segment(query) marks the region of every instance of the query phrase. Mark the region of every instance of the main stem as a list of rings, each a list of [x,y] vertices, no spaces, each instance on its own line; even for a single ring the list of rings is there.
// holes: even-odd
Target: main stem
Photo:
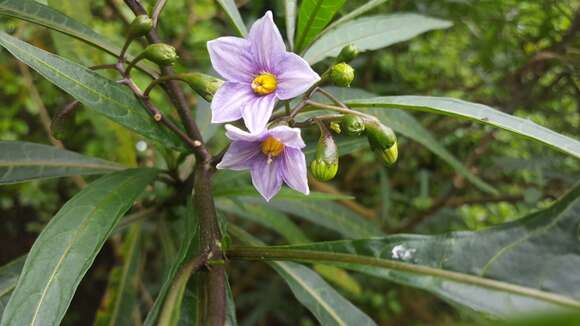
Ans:
[[[201,234],[200,241],[202,255],[207,255],[208,259],[222,260],[224,257],[222,249],[219,245],[221,238],[217,220],[211,185],[211,178],[213,173],[212,156],[205,146],[200,132],[192,117],[189,106],[183,93],[179,87],[178,82],[174,80],[168,80],[163,85],[179,116],[185,128],[187,136],[194,141],[198,141],[200,145],[193,149],[196,158],[193,201],[199,217]],[[211,266],[207,265],[208,279],[205,291],[208,295],[208,305],[204,325],[215,326],[223,326],[225,322],[226,301],[225,276],[225,269],[223,265],[217,265]],[[148,14],[138,0],[124,0],[125,4],[137,15]],[[149,43],[161,43],[155,27],[146,35]],[[174,76],[173,69],[169,66],[161,68],[163,75],[169,78]]]

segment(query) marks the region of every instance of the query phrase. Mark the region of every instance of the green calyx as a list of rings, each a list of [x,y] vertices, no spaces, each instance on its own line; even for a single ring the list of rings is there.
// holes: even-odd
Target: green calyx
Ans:
[[[150,44],[143,52],[142,56],[147,59],[161,66],[166,66],[174,64],[177,60],[179,58],[174,47],[163,43]]]
[[[131,39],[135,39],[146,35],[153,27],[153,21],[149,16],[145,15],[136,16],[129,26],[127,38]]]
[[[396,135],[392,129],[377,121],[367,121],[365,125],[367,137],[372,150],[388,165],[392,165],[398,159],[398,151]]]
[[[344,87],[349,87],[354,79],[355,75],[354,70],[351,66],[344,62],[336,64],[329,69],[328,74],[328,80],[337,86]]]
[[[192,73],[185,73],[178,76],[184,81],[197,93],[208,102],[212,101],[213,97],[219,88],[223,85],[224,81],[218,78],[208,75],[201,73],[194,72]]]
[[[336,144],[330,133],[327,132],[322,134],[317,145],[317,150],[315,158],[311,163],[310,168],[312,174],[318,181],[328,181],[334,178],[337,174],[339,162],[338,157],[338,152]]]
[[[340,130],[344,132],[347,136],[358,136],[364,133],[366,127],[364,120],[360,116],[352,114],[348,114],[343,116],[341,121]]]
[[[348,46],[343,47],[336,59],[336,62],[349,62],[351,61],[358,56],[359,52],[358,48],[352,44],[346,45]]]

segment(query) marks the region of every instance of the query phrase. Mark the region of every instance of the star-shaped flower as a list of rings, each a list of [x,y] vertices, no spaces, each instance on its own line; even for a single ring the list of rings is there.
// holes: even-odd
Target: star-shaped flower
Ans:
[[[260,194],[268,201],[280,191],[283,181],[292,188],[307,195],[309,191],[305,156],[301,149],[305,146],[300,134],[300,129],[286,126],[278,126],[269,130],[265,129],[261,132],[252,134],[230,125],[226,125],[226,134],[232,141],[221,162],[217,165],[217,169],[250,170],[253,184]]]
[[[213,67],[226,81],[218,90],[211,103],[212,117],[212,123],[220,123],[234,121],[243,118],[246,126],[250,132],[254,133],[262,131],[270,118],[277,100],[287,100],[295,97],[305,92],[320,79],[319,75],[313,71],[306,61],[297,55],[287,51],[280,33],[273,21],[272,14],[269,10],[265,15],[254,23],[246,39],[234,37],[221,37],[208,42],[208,50]]]

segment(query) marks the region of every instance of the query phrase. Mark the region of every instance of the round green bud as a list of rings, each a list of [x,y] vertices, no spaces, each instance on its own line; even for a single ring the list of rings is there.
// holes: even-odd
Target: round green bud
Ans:
[[[365,125],[367,137],[371,146],[372,150],[384,150],[389,148],[396,143],[396,136],[393,130],[390,128],[377,121],[366,121]]]
[[[339,162],[338,157],[338,152],[336,144],[329,132],[327,130],[326,134],[322,134],[317,145],[317,150],[315,158],[310,165],[311,174],[318,180],[323,181],[328,181],[334,178],[337,174]]]
[[[344,115],[341,121],[341,129],[346,135],[351,136],[358,136],[362,134],[365,130],[365,125],[364,121],[360,116],[352,114]]]
[[[179,58],[174,47],[163,43],[155,43],[157,44],[152,44],[148,46],[143,52],[143,57],[161,66],[166,66],[174,64],[177,60]]]
[[[153,27],[153,22],[151,18],[147,15],[140,15],[136,16],[129,26],[128,33],[128,38],[133,39],[138,38],[147,34]]]
[[[351,61],[358,56],[359,52],[358,48],[354,45],[352,44],[346,45],[348,46],[343,47],[336,60],[336,62],[349,62]]]
[[[212,101],[213,97],[219,88],[223,85],[224,81],[218,78],[208,75],[201,73],[193,72],[195,73],[187,73],[180,75],[184,81],[188,83],[189,86],[203,98],[210,103]]]
[[[349,87],[355,76],[354,69],[346,63],[342,62],[337,64],[336,64],[330,68],[329,74],[329,78],[331,82],[338,86],[343,87]]]

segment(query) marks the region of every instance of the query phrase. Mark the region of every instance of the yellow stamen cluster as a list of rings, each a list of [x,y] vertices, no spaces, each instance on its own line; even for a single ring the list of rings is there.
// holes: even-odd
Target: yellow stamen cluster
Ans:
[[[283,152],[284,148],[284,144],[283,144],[277,139],[271,136],[268,137],[268,138],[264,140],[261,144],[262,153],[268,157],[268,163],[271,163],[272,157],[276,157],[278,156]]]
[[[256,94],[261,95],[266,95],[271,93],[275,91],[277,87],[277,81],[276,77],[272,74],[267,72],[264,72],[259,75],[255,77],[251,84],[252,89]]]

